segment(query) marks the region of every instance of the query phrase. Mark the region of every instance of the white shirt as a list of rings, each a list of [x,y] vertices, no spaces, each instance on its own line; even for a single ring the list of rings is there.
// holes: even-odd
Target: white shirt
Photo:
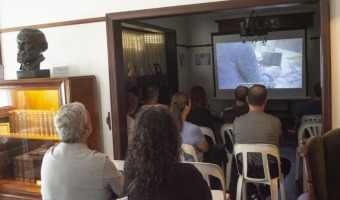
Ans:
[[[107,155],[90,149],[85,144],[77,143],[61,143],[58,145],[50,148],[46,153],[43,159],[41,174],[42,183],[41,187],[41,191],[43,199],[78,200],[91,200],[112,199],[113,193],[118,194],[123,193],[123,185],[124,179],[122,173],[118,171],[112,161],[108,157]]]

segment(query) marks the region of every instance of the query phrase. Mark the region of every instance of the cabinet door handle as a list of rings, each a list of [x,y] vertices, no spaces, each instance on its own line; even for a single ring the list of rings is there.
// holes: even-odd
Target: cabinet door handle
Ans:
[[[108,124],[109,130],[111,130],[111,125],[110,112],[108,112],[108,115],[106,119],[106,123]]]

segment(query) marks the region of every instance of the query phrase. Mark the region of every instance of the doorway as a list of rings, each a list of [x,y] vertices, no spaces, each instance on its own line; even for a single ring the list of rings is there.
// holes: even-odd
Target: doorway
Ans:
[[[123,60],[122,43],[122,23],[130,20],[134,21],[146,19],[152,19],[175,16],[182,16],[196,14],[202,14],[216,12],[224,12],[228,15],[235,14],[237,10],[250,10],[259,8],[274,9],[279,7],[292,8],[298,5],[319,4],[320,8],[321,34],[321,48],[323,51],[321,59],[321,64],[323,92],[322,96],[323,100],[323,128],[325,132],[331,129],[331,108],[330,65],[329,12],[329,0],[322,1],[292,0],[270,1],[249,1],[228,1],[180,6],[171,7],[127,12],[107,14],[107,29],[108,45],[109,63],[110,89],[113,137],[114,151],[114,159],[122,159],[125,157],[127,146],[125,107],[125,73]],[[172,44],[176,44],[176,36],[167,41]],[[173,59],[171,65],[177,65],[177,59]]]

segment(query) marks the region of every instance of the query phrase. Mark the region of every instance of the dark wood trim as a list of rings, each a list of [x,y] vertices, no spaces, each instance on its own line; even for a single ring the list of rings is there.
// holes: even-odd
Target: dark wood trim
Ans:
[[[109,67],[110,91],[111,105],[112,127],[114,155],[114,159],[124,159],[126,154],[127,146],[127,127],[126,114],[125,107],[126,109],[125,100],[125,72],[123,60],[122,43],[122,33],[121,21],[117,20],[118,21],[107,20],[107,29],[108,51],[108,56],[109,66],[115,66],[113,67]]]
[[[332,128],[332,105],[331,82],[331,59],[330,36],[330,0],[320,0],[320,35],[321,39],[320,52],[320,58],[322,77],[322,115],[323,133],[329,132]]]
[[[117,42],[117,38],[113,35],[118,33],[114,31],[114,25],[121,20],[131,20],[144,19],[185,15],[207,13],[215,11],[241,9],[241,8],[250,10],[258,8],[270,8],[295,6],[305,4],[318,4],[320,0],[264,0],[260,1],[248,0],[229,0],[231,1],[226,1],[189,5],[169,7],[162,8],[131,11],[107,14],[107,29],[108,39],[109,57],[110,63],[109,61],[110,81],[111,87],[117,87],[116,80],[111,80],[111,77],[117,76],[114,71],[120,71],[116,68],[123,68],[116,64],[117,59],[121,59],[122,55],[117,56],[118,53],[113,54],[114,50],[114,41]],[[330,50],[329,42],[322,42],[323,55],[322,64],[323,62],[322,70],[324,71],[323,80],[323,99],[329,99],[323,102],[323,111],[325,114],[323,124],[325,130],[331,129],[331,117],[330,112],[331,108],[330,99],[331,98],[330,93]],[[123,130],[123,125],[116,127],[113,133],[114,147],[115,151],[114,154],[116,160],[124,156],[121,152],[126,146],[120,146],[120,141],[115,141],[121,137],[115,134],[121,135]],[[327,24],[327,27],[322,28],[321,36],[329,39],[329,2],[328,4],[320,7],[322,15],[328,16],[328,18],[324,16],[322,18],[322,24]],[[118,95],[117,88],[115,90],[111,89],[111,107],[112,113],[119,115],[119,104],[116,102],[123,100]],[[113,120],[113,124],[118,124],[126,120],[119,120],[116,116]],[[327,55],[325,58],[325,48]],[[323,0],[328,2],[330,0]],[[326,58],[327,61],[323,60]]]
[[[208,44],[196,45],[186,45],[178,44],[175,46],[180,47],[190,48],[197,47],[207,47],[214,46],[212,44]]]
[[[44,24],[40,24],[24,26],[8,28],[0,29],[0,33],[14,32],[19,31],[23,28],[28,27],[33,27],[38,29],[45,28],[58,27],[63,26],[76,25],[89,23],[102,22],[103,22],[107,19],[104,17],[99,17],[95,18],[91,18],[75,20],[59,22],[49,23]]]
[[[263,0],[259,1],[249,0],[232,0],[228,1],[225,1],[209,3],[196,4],[180,6],[167,7],[161,8],[140,10],[134,11],[120,12],[107,14],[108,18],[112,20],[121,20],[144,19],[160,17],[165,17],[185,15],[193,14],[206,13],[214,11],[225,10],[232,10],[244,8],[250,8],[250,10],[256,8],[267,8],[283,7],[283,6],[287,7],[300,5],[307,4],[313,4],[318,3],[318,0]]]

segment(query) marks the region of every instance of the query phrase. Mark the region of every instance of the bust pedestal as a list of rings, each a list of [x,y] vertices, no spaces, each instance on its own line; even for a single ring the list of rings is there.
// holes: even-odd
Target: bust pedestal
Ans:
[[[50,70],[48,69],[45,69],[41,70],[29,70],[17,71],[17,77],[18,79],[33,78],[43,78],[50,77]]]

